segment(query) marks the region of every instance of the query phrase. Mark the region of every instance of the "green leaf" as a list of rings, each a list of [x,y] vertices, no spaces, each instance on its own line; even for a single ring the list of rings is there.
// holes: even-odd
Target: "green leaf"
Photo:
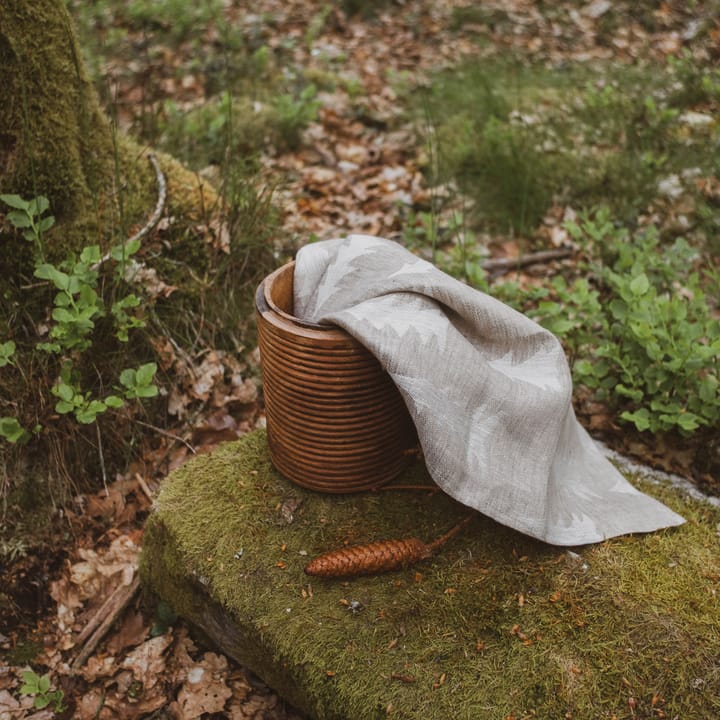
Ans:
[[[0,437],[4,437],[8,441],[14,443],[23,443],[27,441],[30,436],[15,417],[0,417]]]
[[[11,356],[15,353],[16,349],[16,345],[14,341],[11,340],[4,343],[0,343],[0,367],[4,367],[6,365],[11,363]]]
[[[553,333],[562,336],[574,328],[574,323],[569,320],[561,318],[554,318],[544,323],[545,327]]]
[[[114,246],[111,250],[111,258],[117,262],[121,262],[138,252],[141,246],[141,242],[138,238],[127,242],[123,245]]]
[[[9,206],[17,209],[24,210],[28,210],[30,203],[24,200],[20,196],[13,194],[0,194],[0,200]]]
[[[53,699],[44,694],[38,694],[34,699],[34,708],[38,709],[42,709],[48,706]]]
[[[63,400],[70,402],[72,401],[76,393],[75,388],[63,382],[59,382],[55,389],[55,394]]]
[[[642,390],[635,388],[630,388],[622,384],[618,384],[615,388],[615,392],[619,395],[630,398],[635,402],[640,402],[643,398],[644,394],[643,394]]]
[[[73,411],[75,407],[72,403],[62,400],[55,404],[55,411],[61,414],[67,414]]]
[[[136,374],[136,381],[138,385],[147,386],[152,382],[157,370],[157,366],[156,363],[147,363],[138,368]]]
[[[92,265],[100,261],[101,258],[100,249],[98,245],[84,247],[81,253],[80,258],[81,262],[88,265]]]
[[[641,296],[645,294],[649,289],[650,285],[649,281],[647,277],[643,272],[630,282],[630,289],[634,296]]]
[[[119,408],[124,405],[124,401],[119,397],[115,395],[109,395],[104,399],[104,403],[109,407],[114,408]]]
[[[700,427],[700,423],[697,421],[701,419],[692,413],[683,413],[678,416],[676,421],[678,426],[684,430],[688,431],[692,431]]]
[[[25,684],[25,686],[29,686],[33,687],[35,692],[37,692],[38,688],[39,677],[34,671],[30,670],[26,670],[21,672],[21,676]]]
[[[91,424],[96,421],[97,415],[100,414],[106,410],[106,406],[100,401],[92,401],[87,407],[76,409],[75,416],[78,421],[83,424]]]
[[[579,376],[593,376],[594,372],[593,365],[587,360],[583,359],[575,362],[573,369]]]
[[[36,198],[29,200],[27,209],[29,214],[33,216],[39,216],[43,214],[49,207],[49,202],[45,196],[39,196]]]
[[[52,313],[52,318],[56,321],[62,323],[72,323],[76,318],[75,314],[64,307],[56,307]]]
[[[122,385],[128,388],[134,388],[136,384],[136,378],[135,380],[136,372],[134,369],[129,368],[124,370],[120,374],[119,379]]]
[[[157,386],[153,385],[149,385],[147,386],[140,386],[135,389],[136,397],[143,398],[149,398],[157,396],[158,392],[159,392]]]
[[[39,693],[40,692],[44,694],[49,690],[50,686],[50,679],[48,675],[44,675],[39,679],[38,684]]]
[[[48,217],[41,219],[38,225],[38,231],[41,233],[48,231],[52,227],[54,226],[55,222],[55,218],[52,216],[48,216]]]
[[[25,211],[16,211],[8,212],[6,217],[13,226],[18,229],[27,228],[31,228],[33,224],[32,219]]]
[[[644,407],[636,412],[624,412],[619,416],[623,419],[634,423],[638,430],[643,431],[650,429],[651,425],[651,421],[649,413]]]
[[[33,276],[43,279],[51,280],[58,289],[67,291],[70,285],[70,277],[65,273],[59,270],[54,266],[48,263],[44,263],[37,266]]]

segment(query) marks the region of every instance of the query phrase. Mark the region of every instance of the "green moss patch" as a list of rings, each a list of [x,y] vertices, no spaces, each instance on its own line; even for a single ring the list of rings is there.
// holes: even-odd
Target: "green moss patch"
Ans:
[[[270,466],[265,433],[257,432],[188,463],[168,478],[146,532],[142,571],[147,586],[312,717],[363,720],[367,718],[599,718],[716,717],[720,708],[719,509],[684,498],[671,488],[630,478],[687,518],[686,525],[673,530],[615,539],[571,552],[529,539],[480,515],[435,557],[404,570],[346,581],[310,578],[302,570],[310,557],[333,548],[382,539],[415,536],[429,543],[466,515],[467,510],[443,494],[403,490],[335,496],[306,491],[285,480]],[[431,483],[420,462],[401,478],[402,483]]]

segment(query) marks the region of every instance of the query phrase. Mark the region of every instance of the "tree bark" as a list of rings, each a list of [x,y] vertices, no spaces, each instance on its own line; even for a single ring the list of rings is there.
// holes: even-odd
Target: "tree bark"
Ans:
[[[84,69],[72,22],[63,0],[0,0],[0,135],[0,192],[19,194],[26,198],[44,194],[50,200],[52,213],[63,230],[64,245],[76,248],[88,234],[97,236],[99,220],[112,190],[115,149],[111,126],[101,111],[97,96]]]

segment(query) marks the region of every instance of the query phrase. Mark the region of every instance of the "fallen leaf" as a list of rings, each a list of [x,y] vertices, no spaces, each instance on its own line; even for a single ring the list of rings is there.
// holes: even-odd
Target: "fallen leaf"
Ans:
[[[148,628],[145,623],[142,613],[138,611],[126,614],[119,631],[112,636],[108,642],[106,648],[108,653],[116,654],[128,647],[134,647],[140,644],[146,637],[148,633]]]

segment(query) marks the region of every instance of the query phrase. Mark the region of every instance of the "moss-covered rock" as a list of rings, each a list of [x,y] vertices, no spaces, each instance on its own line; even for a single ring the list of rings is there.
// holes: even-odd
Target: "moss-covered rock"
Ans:
[[[303,490],[280,477],[271,467],[264,433],[257,432],[188,463],[168,478],[146,532],[141,570],[147,587],[174,606],[178,613],[200,626],[223,650],[245,664],[310,717],[354,720],[390,717],[423,719],[536,718],[712,718],[720,713],[719,509],[683,497],[673,488],[633,479],[689,519],[681,528],[640,536],[623,537],[571,552],[537,542],[480,516],[434,558],[404,570],[346,581],[310,578],[302,571],[310,557],[333,548],[385,538],[416,536],[428,542],[444,532],[468,512],[443,494],[401,490],[332,497]],[[420,462],[402,480],[407,483],[430,483]]]

